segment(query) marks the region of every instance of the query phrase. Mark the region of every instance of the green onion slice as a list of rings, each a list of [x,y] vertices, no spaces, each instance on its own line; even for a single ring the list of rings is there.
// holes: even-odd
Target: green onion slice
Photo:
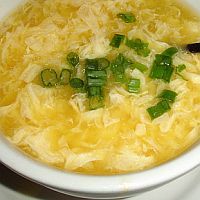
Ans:
[[[166,56],[171,57],[177,53],[178,51],[178,49],[174,47],[171,47],[167,49],[160,55],[162,55]]]
[[[150,49],[148,47],[149,44],[144,42],[140,39],[135,39],[129,40],[127,37],[126,40],[125,45],[130,48],[136,51],[137,54],[141,56],[146,57],[150,54]]]
[[[60,83],[61,85],[65,85],[69,84],[69,83],[71,76],[71,71],[68,69],[62,69],[60,76]]]
[[[108,59],[104,58],[99,58],[98,61],[98,68],[99,70],[103,70],[109,67],[110,65],[110,61]]]
[[[155,61],[157,65],[166,66],[171,66],[172,64],[172,57],[166,56],[161,54],[157,54],[155,57]]]
[[[134,62],[130,59],[124,56],[123,57],[123,65],[124,69],[126,69],[130,67],[131,67],[131,66],[133,63]]]
[[[106,79],[107,78],[107,74],[105,70],[98,70],[100,71],[92,70],[86,70],[86,76],[91,78],[95,78]]]
[[[86,59],[85,64],[86,69],[94,70],[98,70],[98,59]]]
[[[148,70],[148,67],[145,65],[141,63],[135,61],[135,63],[134,61],[130,67],[133,69],[137,69],[143,73]]]
[[[167,82],[170,82],[174,69],[173,66],[172,56],[178,52],[178,49],[173,47],[167,49],[161,54],[157,54],[155,57],[155,61],[154,59],[153,65],[151,69],[150,74],[149,76],[153,79],[161,79]]]
[[[163,90],[162,92],[158,97],[162,99],[166,100],[172,103],[175,101],[176,97],[178,94],[176,92],[169,90]]]
[[[161,79],[167,82],[170,82],[174,69],[173,67],[169,66],[170,67],[159,65],[157,65],[154,63],[150,73],[150,77],[153,79]]]
[[[78,65],[79,63],[79,58],[78,54],[75,53],[75,52],[71,52],[67,55],[67,59],[68,63],[74,67]]]
[[[78,78],[72,78],[70,81],[70,85],[71,87],[77,89],[85,87],[84,86],[84,81]]]
[[[53,69],[45,69],[41,71],[41,79],[44,86],[45,87],[53,87],[57,85],[59,80],[58,79],[56,71]]]
[[[126,13],[121,13],[117,14],[117,17],[121,19],[126,23],[132,23],[136,21],[136,19],[134,15],[130,12],[124,12]]]
[[[94,110],[98,109],[102,107],[104,107],[104,100],[103,102],[104,98],[100,96],[93,96],[89,98],[89,108],[90,110]]]
[[[176,72],[180,73],[184,70],[186,69],[186,65],[184,64],[180,64],[182,65],[178,65],[176,68]]]
[[[90,78],[87,79],[87,84],[89,87],[92,86],[98,87],[99,86],[104,86],[106,84],[106,80],[99,78],[94,78],[96,79]]]
[[[162,79],[167,82],[170,82],[172,76],[174,71],[174,68],[170,66],[168,68],[167,66],[163,75]]]
[[[92,87],[88,87],[88,95],[89,97],[96,96],[102,96],[103,98],[103,94],[102,87],[97,86],[99,87],[93,86]]]
[[[154,106],[147,109],[147,111],[149,114],[152,120],[153,120],[161,116],[165,113],[169,111],[171,109],[169,104],[168,101],[164,100],[161,101]]]
[[[166,68],[167,67],[163,67],[163,66],[158,64],[154,61],[153,65],[151,69],[151,71],[149,76],[153,79],[162,79],[164,75]]]
[[[117,48],[119,48],[120,45],[123,41],[125,37],[124,35],[119,34],[115,34],[110,43],[110,46]]]
[[[114,76],[116,82],[120,82],[122,83],[126,82],[125,72],[125,68],[127,66],[123,64],[127,62],[125,62],[125,56],[124,58],[123,54],[119,54],[111,64],[111,70]]]
[[[175,73],[184,80],[187,81],[187,80],[181,73],[182,71],[186,69],[186,65],[182,64],[183,65],[178,65],[176,68],[176,72]]]
[[[138,79],[131,79],[128,84],[128,91],[131,93],[138,93],[140,90],[140,80]]]
[[[111,64],[111,70],[114,76],[116,82],[125,83],[126,81],[125,70],[133,64],[133,63],[130,59],[126,58],[123,54],[120,53]]]

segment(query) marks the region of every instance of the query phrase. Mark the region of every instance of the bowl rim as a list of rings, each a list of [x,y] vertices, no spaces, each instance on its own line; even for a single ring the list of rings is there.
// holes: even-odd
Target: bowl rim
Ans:
[[[102,175],[87,175],[70,172],[62,171],[39,162],[30,158],[15,147],[2,135],[0,133],[0,162],[19,174],[33,181],[51,188],[59,190],[72,192],[86,194],[113,194],[118,193],[122,194],[129,193],[137,193],[141,191],[148,190],[154,187],[162,185],[185,174],[194,168],[200,165],[200,147],[199,142],[195,144],[193,148],[191,148],[181,155],[172,160],[153,168],[139,172],[126,174],[116,175],[108,175],[110,176]]]

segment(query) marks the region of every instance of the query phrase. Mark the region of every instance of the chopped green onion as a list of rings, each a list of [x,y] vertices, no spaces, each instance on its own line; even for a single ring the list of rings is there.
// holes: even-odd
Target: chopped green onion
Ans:
[[[174,69],[173,67],[169,66],[168,68],[167,66],[163,75],[162,79],[167,82],[170,82]]]
[[[149,114],[152,120],[159,117],[170,110],[171,109],[169,104],[168,101],[164,100],[161,101],[154,106],[147,109],[147,111]]]
[[[98,58],[96,59],[86,59],[85,65],[86,69],[95,70],[102,70],[108,68],[110,65],[110,61],[108,59],[104,58]]]
[[[104,101],[103,103],[104,98],[100,96],[93,96],[89,98],[89,109],[92,110],[98,109],[102,107],[104,107]]]
[[[116,84],[117,83],[126,83],[127,80],[125,74],[122,73],[118,71],[117,70],[114,74]]]
[[[78,65],[79,63],[79,57],[75,52],[71,52],[67,55],[67,59],[68,63],[74,67]]]
[[[124,83],[126,80],[125,74],[125,70],[126,64],[124,67],[124,63],[128,64],[127,63],[126,61],[125,63],[125,56],[124,58],[123,54],[119,54],[111,64],[111,70],[114,76],[116,82],[119,82]]]
[[[176,74],[184,80],[187,81],[187,79],[180,73],[187,68],[186,67],[183,63],[182,65],[178,65],[176,68],[176,70],[175,74]]]
[[[60,83],[61,85],[65,85],[69,84],[69,83],[71,76],[71,71],[68,69],[62,69],[60,76]]]
[[[86,59],[85,65],[86,69],[94,70],[98,70],[98,59]]]
[[[109,67],[110,63],[106,58],[98,58],[96,59],[86,59],[86,65],[85,74],[86,78],[87,86],[86,88],[89,99],[89,108],[92,110],[97,109],[104,106],[103,101],[103,87],[106,83],[107,79],[107,73],[105,69]]]
[[[118,65],[123,65],[125,57],[124,56],[122,53],[119,53],[117,57],[115,58],[114,63]]]
[[[170,82],[174,69],[174,68],[170,66],[166,67],[168,66],[157,65],[154,63],[150,73],[150,77],[153,79],[161,79],[167,82]]]
[[[186,69],[186,65],[184,64],[180,64],[182,65],[178,65],[176,68],[176,72],[180,73],[184,70]]]
[[[123,57],[123,65],[124,69],[126,69],[132,65],[133,63],[134,62],[130,59],[124,56]]]
[[[105,70],[98,71],[94,70],[86,70],[86,73],[87,77],[93,78],[97,78],[106,79],[107,78],[107,74]]]
[[[126,13],[121,13],[117,14],[117,17],[121,19],[126,23],[132,23],[136,21],[136,19],[134,15],[130,12],[124,12]]]
[[[138,79],[131,79],[128,84],[128,91],[131,93],[138,93],[140,90],[140,80]]]
[[[72,78],[70,81],[70,85],[71,87],[76,89],[83,88],[84,84],[84,81],[78,78]]]
[[[171,47],[167,49],[160,55],[162,55],[166,56],[171,57],[177,53],[178,51],[178,49],[174,47]]]
[[[134,61],[130,67],[133,69],[135,69],[135,68],[142,72],[143,73],[148,70],[148,67],[145,65],[141,63],[135,61],[135,63]]]
[[[150,49],[148,47],[149,44],[144,42],[140,39],[135,39],[129,40],[127,37],[125,44],[128,47],[135,50],[137,54],[141,56],[146,57],[150,54]]]
[[[173,91],[169,90],[163,90],[162,92],[158,97],[166,100],[173,103],[174,102],[177,95],[177,93]]]
[[[153,79],[162,79],[165,72],[166,67],[164,67],[161,65],[157,65],[155,62],[155,60],[153,65],[149,76]]]
[[[89,97],[96,96],[103,96],[102,87],[98,87],[94,86],[92,87],[88,87],[88,95]]]
[[[116,82],[126,83],[124,82],[126,82],[125,71],[128,67],[132,65],[133,62],[129,59],[124,56],[124,55],[120,53],[111,64],[111,70],[114,76]]]
[[[90,87],[91,86],[96,86],[94,87],[100,86],[104,86],[106,84],[106,80],[99,78],[94,78],[96,79],[90,78],[88,78],[87,81],[88,86]]]
[[[45,87],[53,87],[57,85],[58,84],[58,80],[56,71],[53,69],[44,69],[43,71],[42,69],[40,76],[41,74],[41,79],[44,86]]]
[[[170,82],[174,69],[172,66],[172,57],[176,52],[177,54],[178,49],[173,47],[167,49],[161,54],[157,54],[155,57],[155,59],[149,76],[153,79],[161,79],[167,82]]]
[[[115,59],[112,64],[119,65],[123,66],[124,69],[129,68],[127,67],[131,66],[132,63],[133,65],[133,61],[126,57],[121,53],[119,53],[117,57]]]
[[[99,70],[103,70],[109,67],[110,65],[110,61],[108,59],[104,58],[99,58],[98,61],[98,68]]]
[[[172,57],[167,56],[160,54],[158,54],[154,57],[156,58],[155,61],[157,65],[166,66],[171,66],[172,64]]]
[[[117,48],[119,48],[120,45],[123,41],[125,37],[124,35],[116,34],[115,34],[110,43],[110,46]]]

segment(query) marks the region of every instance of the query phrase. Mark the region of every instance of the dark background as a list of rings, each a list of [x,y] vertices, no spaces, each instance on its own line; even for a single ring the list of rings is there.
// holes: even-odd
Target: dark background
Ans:
[[[70,197],[66,195],[55,192],[37,184],[27,180],[28,179],[23,178],[20,176],[16,174],[4,166],[0,163],[0,184],[1,184],[13,190],[28,196],[31,196],[39,199],[46,200],[80,200],[79,198],[71,197]]]

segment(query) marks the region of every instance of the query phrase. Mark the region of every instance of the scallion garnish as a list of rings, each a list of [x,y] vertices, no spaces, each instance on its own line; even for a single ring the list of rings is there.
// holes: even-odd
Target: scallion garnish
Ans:
[[[124,65],[125,56],[121,53],[120,52],[116,58],[115,57],[114,63],[118,65]]]
[[[106,84],[106,80],[99,78],[94,78],[96,79],[90,78],[88,78],[87,81],[87,83],[89,87],[93,86],[97,87],[98,86],[104,86]]]
[[[157,97],[165,100],[166,100],[172,103],[175,101],[177,94],[176,92],[169,90],[163,90],[159,96]]]
[[[162,55],[166,56],[171,57],[177,53],[178,51],[178,49],[174,47],[171,47],[167,49],[160,55]]]
[[[176,72],[180,73],[184,70],[186,69],[186,65],[184,64],[180,64],[182,65],[178,65],[176,68]]]
[[[88,87],[88,96],[90,97],[95,96],[99,96],[103,97],[103,94],[102,87],[97,86],[99,87],[93,86],[92,87]]]
[[[61,73],[60,74],[60,82],[58,82],[62,85],[66,85],[70,83],[69,82],[71,77],[71,70],[67,69],[62,69]]]
[[[89,100],[89,109],[92,110],[97,109],[104,106],[103,99],[104,99],[103,94],[103,86],[105,86],[107,80],[107,76],[106,67],[107,69],[110,65],[110,62],[105,58],[98,58],[94,59],[86,59],[85,68],[86,84],[86,88]]]
[[[98,70],[98,59],[86,59],[85,64],[85,68],[91,70]]]
[[[141,63],[134,61],[136,62],[134,62],[129,66],[133,69],[137,69],[143,73],[148,70],[148,67],[145,65]]]
[[[131,67],[131,66],[133,63],[134,62],[130,59],[124,56],[123,57],[123,65],[124,69],[126,69],[130,67]]]
[[[79,58],[78,54],[75,53],[75,52],[71,52],[67,55],[67,59],[68,63],[74,67],[78,65],[79,63]]]
[[[170,82],[174,69],[172,66],[172,57],[177,51],[177,49],[172,47],[166,50],[161,54],[157,54],[153,63],[153,65],[151,69],[151,71],[149,76],[153,79],[161,79],[167,82]]]
[[[53,69],[45,69],[41,71],[41,79],[44,86],[45,87],[53,87],[57,85],[59,80],[58,79],[56,71]]]
[[[162,79],[167,82],[170,82],[174,69],[173,67],[169,66],[168,67],[167,66],[163,75]]]
[[[111,70],[114,76],[116,82],[119,82],[124,83],[126,81],[125,72],[125,68],[127,67],[127,63],[126,58],[122,55],[124,54],[119,54],[111,64]]]
[[[170,110],[171,109],[169,104],[168,101],[164,100],[161,101],[154,106],[147,109],[147,111],[149,114],[152,120],[159,117]]]
[[[109,67],[110,65],[110,61],[108,59],[104,58],[99,58],[98,61],[98,70],[103,70]]]
[[[106,79],[107,78],[107,74],[105,70],[98,70],[100,71],[92,70],[86,70],[86,73],[87,77],[94,78]]]
[[[182,65],[178,65],[176,68],[175,74],[182,78],[183,80],[187,81],[187,80],[181,73],[182,71],[186,69],[186,65],[184,64],[180,64]]]
[[[103,102],[104,98],[98,95],[99,96],[93,96],[89,97],[89,109],[92,110],[98,109],[102,107],[104,107],[104,100]]]
[[[117,48],[119,48],[120,45],[123,41],[125,37],[124,35],[119,34],[115,34],[110,43],[110,46]]]
[[[128,91],[131,93],[138,93],[140,90],[140,80],[138,79],[131,79],[127,85],[128,87]]]
[[[117,17],[121,19],[126,23],[132,23],[136,21],[136,19],[134,15],[130,12],[124,12],[126,13],[121,13],[117,14]]]
[[[70,81],[70,85],[72,88],[79,89],[84,87],[84,81],[79,78],[72,78]]]
[[[132,49],[134,49],[137,54],[141,56],[146,57],[150,54],[150,49],[148,47],[148,43],[143,42],[141,39],[135,39],[129,40],[127,37],[126,40],[125,45]]]

